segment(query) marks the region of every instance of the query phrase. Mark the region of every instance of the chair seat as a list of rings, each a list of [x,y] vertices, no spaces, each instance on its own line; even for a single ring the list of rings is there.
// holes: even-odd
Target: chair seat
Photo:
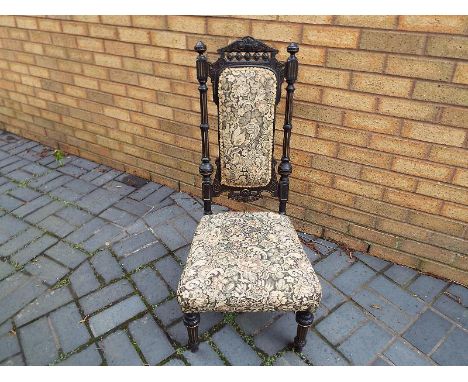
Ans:
[[[315,311],[319,304],[321,296],[321,286],[310,262],[288,217],[272,212],[228,212],[204,216],[197,227],[189,254],[179,284],[177,294],[181,308],[184,313],[211,311],[229,312],[282,310],[287,311]]]

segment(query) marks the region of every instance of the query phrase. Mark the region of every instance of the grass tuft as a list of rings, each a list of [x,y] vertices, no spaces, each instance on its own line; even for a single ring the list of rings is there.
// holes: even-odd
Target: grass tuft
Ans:
[[[224,323],[231,325],[235,325],[235,321],[236,315],[235,313],[225,313],[223,319]]]
[[[64,277],[53,286],[52,285],[52,289],[58,289],[65,286],[70,284],[70,280],[69,277]]]
[[[65,153],[59,149],[55,149],[53,154],[56,161],[58,162],[59,166],[63,166],[63,160],[65,157]]]

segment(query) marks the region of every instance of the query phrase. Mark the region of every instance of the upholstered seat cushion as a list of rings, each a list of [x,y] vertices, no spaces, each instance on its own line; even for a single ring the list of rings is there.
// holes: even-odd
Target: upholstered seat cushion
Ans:
[[[304,310],[315,311],[321,299],[321,289],[318,279],[293,227],[287,216],[271,212],[228,212],[204,216],[197,227],[185,267],[181,276],[177,293],[181,309],[185,312],[220,311],[224,312],[247,311],[267,311],[274,310],[297,311]]]

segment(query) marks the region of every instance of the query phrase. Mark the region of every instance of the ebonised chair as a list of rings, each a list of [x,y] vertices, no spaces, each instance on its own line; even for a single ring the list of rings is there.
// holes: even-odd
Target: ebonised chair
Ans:
[[[229,312],[282,311],[296,311],[297,332],[293,347],[300,352],[305,344],[307,332],[313,321],[313,315],[321,300],[321,286],[309,260],[304,252],[296,232],[286,214],[286,204],[288,200],[289,176],[292,171],[289,155],[294,86],[298,73],[297,44],[291,43],[287,49],[290,55],[285,64],[276,59],[277,50],[251,37],[245,37],[217,51],[220,56],[216,62],[210,64],[205,56],[206,46],[201,42],[196,43],[195,50],[199,54],[196,61],[200,95],[201,118],[202,158],[199,169],[202,176],[202,192],[205,214],[198,225],[177,291],[178,300],[184,315],[183,321],[188,331],[188,346],[193,351],[198,350],[198,331],[200,312],[209,311]],[[228,198],[243,201],[251,201],[262,197],[263,190],[279,198],[279,212],[227,212],[212,214],[212,197],[228,191]],[[218,126],[219,156],[216,161],[216,172],[212,182],[213,167],[210,161],[208,133],[207,92],[208,76],[212,80],[214,101],[218,107]],[[283,79],[287,81],[284,132],[281,162],[278,166],[279,182],[276,174],[273,153],[276,106],[280,101]]]

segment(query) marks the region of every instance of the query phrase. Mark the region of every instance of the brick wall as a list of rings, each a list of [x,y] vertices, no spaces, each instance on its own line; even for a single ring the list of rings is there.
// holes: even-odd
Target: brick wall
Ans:
[[[332,239],[379,257],[468,284],[467,228],[468,212],[468,157],[467,153],[468,103],[468,18],[460,16],[282,16],[218,17],[156,16],[2,17],[0,23],[0,127],[80,156],[149,178],[189,193],[199,194],[200,178],[197,171],[200,156],[198,91],[196,83],[193,46],[197,40],[203,39],[213,60],[215,50],[239,37],[249,34],[281,49],[280,59],[286,59],[285,49],[289,41],[300,43],[300,70],[295,109],[292,145],[293,174],[289,211],[298,229]],[[246,208],[278,208],[276,200],[267,198]],[[215,108],[212,102],[209,106],[211,128],[216,129]],[[220,202],[238,210],[246,207],[221,197]],[[213,154],[217,151],[215,136],[212,132]],[[278,133],[275,150],[279,152],[281,137]]]

